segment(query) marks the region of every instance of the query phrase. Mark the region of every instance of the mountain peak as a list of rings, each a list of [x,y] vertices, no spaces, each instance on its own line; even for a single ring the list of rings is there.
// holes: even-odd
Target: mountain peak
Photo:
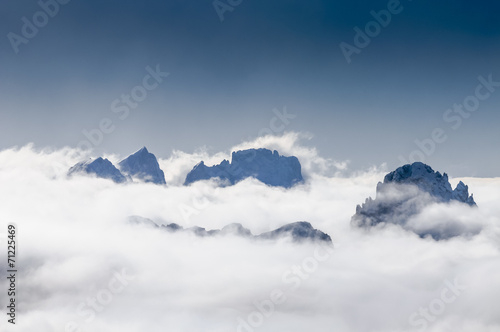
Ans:
[[[149,152],[145,146],[139,150],[122,161],[118,164],[122,172],[132,177],[134,177],[146,182],[151,182],[157,184],[166,184],[163,171],[160,168],[157,160],[154,154]]]
[[[439,200],[445,202],[452,200],[456,200],[471,205],[471,206],[476,205],[472,197],[469,197],[468,188],[463,182],[460,182],[455,190],[453,190],[446,173],[435,172],[430,166],[420,162],[415,162],[415,163],[405,165],[386,175],[383,183],[379,183],[377,187],[377,193],[381,192],[385,190],[386,185],[391,184],[408,184],[415,185],[421,190],[428,193]],[[464,196],[466,191],[467,195]]]
[[[261,234],[262,235],[257,236],[262,239],[274,239],[286,237],[291,237],[294,242],[301,242],[305,240],[320,241],[332,242],[331,237],[327,234],[320,231],[316,229],[308,222],[302,221],[288,224],[281,227],[273,231]]]
[[[436,172],[428,165],[418,162],[411,164],[405,165],[386,175],[383,183],[379,182],[376,189],[376,199],[368,198],[364,204],[357,206],[355,215],[351,218],[351,224],[360,227],[371,227],[379,224],[390,223],[399,225],[406,229],[413,231],[421,236],[431,235],[435,239],[442,239],[463,234],[473,234],[478,232],[476,225],[462,225],[459,220],[455,221],[450,221],[445,225],[415,225],[407,223],[411,218],[423,211],[426,206],[435,203],[447,203],[455,201],[472,206],[476,206],[472,195],[469,196],[468,187],[461,181],[453,191],[447,175]]]
[[[250,149],[231,152],[231,162],[224,160],[219,164],[214,166],[208,167],[202,162],[196,165],[186,178],[185,185],[188,185],[194,182],[214,178],[218,178],[224,181],[228,181],[232,185],[249,177],[253,177],[266,184],[272,186],[279,186],[289,188],[298,183],[303,181],[300,162],[295,156],[290,157],[280,156],[277,150],[272,151],[267,149],[259,148],[261,149]]]
[[[126,177],[107,159],[103,159],[102,157],[99,157],[94,160],[89,160],[78,163],[69,169],[68,174],[69,175],[80,173],[92,174],[96,176],[101,178],[110,179],[117,183],[122,183],[127,181]]]

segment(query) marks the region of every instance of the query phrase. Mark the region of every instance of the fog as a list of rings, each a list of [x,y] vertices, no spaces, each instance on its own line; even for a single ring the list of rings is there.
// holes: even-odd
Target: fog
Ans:
[[[9,326],[7,331],[241,331],[340,331],[471,331],[484,332],[500,330],[500,315],[497,306],[500,295],[500,178],[450,179],[453,186],[461,180],[468,184],[478,205],[477,209],[451,204],[431,204],[410,221],[416,228],[458,220],[462,224],[481,224],[482,230],[478,235],[439,241],[420,237],[395,225],[365,230],[350,227],[350,220],[358,204],[375,195],[376,185],[388,171],[383,164],[364,170],[349,169],[349,162],[324,159],[316,149],[307,146],[307,135],[290,133],[279,137],[264,137],[252,142],[244,142],[233,148],[262,147],[277,149],[281,154],[297,156],[302,163],[305,183],[288,190],[269,187],[251,178],[229,187],[219,188],[215,181],[201,181],[187,187],[182,185],[185,175],[200,160],[210,166],[230,157],[230,150],[212,154],[202,147],[193,153],[173,151],[169,159],[158,160],[167,179],[167,186],[138,183],[116,184],[111,181],[84,176],[66,177],[67,168],[90,155],[70,148],[51,150],[30,145],[0,151],[0,222],[3,247],[8,223],[16,223],[18,230],[18,315],[15,327]],[[332,237],[334,249],[315,243],[295,244],[286,239],[273,242],[256,242],[237,237],[200,238],[188,233],[172,233],[127,223],[130,214],[153,219],[158,224],[177,223],[185,227],[198,225],[212,230],[237,221],[257,235],[295,221],[306,221]],[[2,293],[7,289],[6,273],[3,268],[0,285]],[[115,163],[126,156],[105,156]],[[0,326],[8,326],[4,314]]]

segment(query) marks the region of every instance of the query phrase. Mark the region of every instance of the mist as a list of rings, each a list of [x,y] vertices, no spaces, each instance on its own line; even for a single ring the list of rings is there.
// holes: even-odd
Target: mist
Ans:
[[[141,183],[116,184],[111,181],[87,176],[66,177],[67,168],[91,155],[73,148],[45,149],[30,145],[0,151],[0,218],[3,235],[9,222],[18,227],[18,320],[15,331],[231,331],[441,331],[497,331],[500,327],[500,315],[496,307],[500,293],[500,205],[500,178],[451,178],[452,185],[464,180],[473,194],[479,208],[471,209],[451,204],[431,204],[410,222],[423,226],[457,219],[464,224],[482,224],[481,233],[470,237],[456,237],[443,241],[423,238],[396,225],[366,230],[351,227],[350,220],[357,205],[375,194],[376,185],[388,171],[383,164],[364,170],[349,169],[349,162],[323,158],[316,148],[307,146],[307,135],[289,133],[280,137],[269,136],[234,146],[231,150],[211,154],[203,147],[192,153],[174,150],[169,158],[158,160],[168,181],[166,186]],[[219,187],[215,181],[201,181],[188,186],[182,186],[183,179],[192,167],[201,160],[210,165],[230,158],[231,151],[248,147],[276,148],[281,154],[297,156],[302,163],[305,182],[288,190],[269,186],[250,178],[233,186]],[[257,242],[234,236],[200,238],[188,233],[171,233],[126,222],[131,214],[153,219],[158,224],[177,223],[183,227],[200,226],[211,230],[237,221],[257,235],[295,221],[306,221],[332,237],[333,248],[317,243],[296,244],[288,239],[271,242]],[[126,156],[106,155],[113,163]],[[7,288],[6,276],[2,275],[0,287]]]

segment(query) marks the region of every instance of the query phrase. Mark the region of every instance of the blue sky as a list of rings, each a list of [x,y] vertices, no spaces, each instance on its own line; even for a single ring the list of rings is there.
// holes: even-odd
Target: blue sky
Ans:
[[[22,37],[23,16],[31,22],[41,8],[37,2],[5,0],[0,6],[0,149],[32,142],[39,147],[77,146],[85,137],[82,131],[98,128],[101,119],[109,119],[114,127],[94,149],[97,154],[108,152],[128,154],[145,145],[160,157],[168,157],[174,148],[189,152],[204,145],[215,151],[225,150],[244,140],[255,138],[274,120],[274,108],[295,115],[281,130],[312,133],[315,137],[308,143],[317,147],[323,156],[339,160],[351,160],[350,168],[361,169],[386,162],[390,168],[395,168],[414,151],[433,150],[424,161],[455,176],[498,176],[499,119],[500,89],[481,101],[478,108],[455,129],[443,117],[447,110],[475,93],[479,76],[499,81],[500,22],[497,16],[500,5],[490,1],[400,1],[398,14],[392,14],[390,23],[371,38],[370,44],[347,62],[339,46],[343,42],[354,45],[355,27],[362,29],[375,18],[369,13],[388,9],[388,1],[290,1],[220,1],[237,5],[225,12],[221,21],[212,1],[71,1],[59,7],[59,11],[15,52],[8,35],[12,33]],[[142,83],[150,68],[157,67],[169,73],[123,121],[112,109],[111,103]],[[436,128],[448,138],[432,147],[419,147],[414,141],[427,142]]]

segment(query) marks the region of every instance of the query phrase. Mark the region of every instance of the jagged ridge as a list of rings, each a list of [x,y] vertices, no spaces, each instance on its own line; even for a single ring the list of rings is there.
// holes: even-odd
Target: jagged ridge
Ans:
[[[141,149],[118,163],[119,167],[122,172],[134,178],[137,178],[145,182],[149,182],[157,184],[166,184],[164,173],[160,168],[157,159],[154,154],[149,152],[145,146]]]
[[[127,181],[126,177],[107,159],[102,159],[104,158],[100,157],[92,161],[92,160],[80,162],[75,165],[69,169],[68,174],[70,176],[78,173],[82,173],[91,174],[101,178],[110,179],[117,183],[122,183]]]
[[[224,160],[220,164],[209,167],[205,165],[203,161],[196,165],[193,169],[187,176],[184,184],[187,185],[197,181],[218,178],[232,185],[249,177],[253,177],[266,184],[272,186],[279,186],[289,188],[298,183],[303,181],[300,162],[295,156],[290,157],[280,156],[278,152],[265,149],[249,149],[232,153],[232,161]]]
[[[383,183],[378,183],[376,191],[376,199],[368,198],[363,205],[356,206],[356,212],[351,221],[352,226],[365,227],[370,227],[385,223],[397,224],[422,236],[430,235],[436,240],[448,238],[466,233],[474,233],[479,231],[476,227],[451,223],[445,227],[436,225],[436,228],[417,229],[407,224],[409,219],[423,210],[425,206],[434,203],[448,203],[454,201],[466,204],[472,207],[476,206],[473,195],[469,196],[468,187],[461,181],[453,191],[446,173],[442,174],[434,171],[431,167],[419,162],[409,165],[405,165],[386,175]]]
[[[160,168],[155,155],[149,152],[145,146],[143,148],[118,163],[120,169],[116,168],[108,159],[104,159],[100,157],[94,160],[79,162],[68,170],[68,175],[78,174],[76,173],[92,174],[100,178],[110,179],[117,183],[127,182],[133,178],[139,179],[140,181],[149,182],[157,184],[166,184],[164,173]]]
[[[144,225],[150,227],[159,228],[171,232],[191,232],[197,236],[204,237],[223,235],[233,235],[251,239],[262,240],[275,240],[283,238],[291,238],[294,242],[313,241],[323,241],[328,243],[332,243],[331,237],[327,234],[316,229],[309,222],[297,222],[285,225],[275,230],[257,235],[253,235],[250,230],[237,223],[230,224],[219,230],[207,230],[204,228],[196,226],[192,227],[186,229],[179,225],[174,223],[160,226],[150,219],[137,216],[132,216],[128,218],[130,223]]]

